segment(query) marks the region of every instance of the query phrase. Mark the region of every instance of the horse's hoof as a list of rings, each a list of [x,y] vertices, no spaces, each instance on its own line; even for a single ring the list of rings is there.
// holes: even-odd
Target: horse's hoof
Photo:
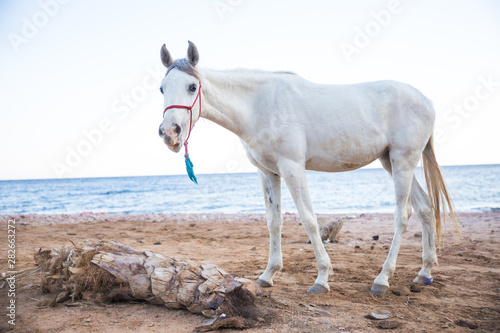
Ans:
[[[374,283],[371,288],[370,290],[375,294],[382,295],[380,294],[385,294],[388,289],[388,286],[386,286]]]
[[[417,283],[421,284],[428,285],[432,284],[433,280],[433,277],[427,277],[419,275],[415,278],[414,282]]]
[[[315,283],[312,287],[309,288],[307,292],[310,293],[319,294],[326,293],[330,290],[329,289],[319,284]]]
[[[260,287],[264,288],[268,288],[273,286],[272,284],[261,279],[258,279],[256,282]]]

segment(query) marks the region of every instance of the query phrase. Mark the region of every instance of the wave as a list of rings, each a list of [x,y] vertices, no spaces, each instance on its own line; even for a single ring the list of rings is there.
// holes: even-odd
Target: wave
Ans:
[[[121,190],[112,190],[104,192],[98,193],[96,194],[99,195],[116,195],[130,193],[138,193],[143,191],[131,190],[127,189],[123,189]]]
[[[496,212],[500,212],[500,207],[475,207],[470,210],[474,212],[487,213]]]

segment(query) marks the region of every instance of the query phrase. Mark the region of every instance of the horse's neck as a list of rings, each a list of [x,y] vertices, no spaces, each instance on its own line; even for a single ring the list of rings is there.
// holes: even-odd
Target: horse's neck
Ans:
[[[203,117],[208,119],[233,132],[241,138],[245,139],[247,135],[245,125],[246,121],[251,115],[251,100],[256,90],[263,84],[268,81],[268,74],[241,70],[228,71],[200,70],[203,80]]]

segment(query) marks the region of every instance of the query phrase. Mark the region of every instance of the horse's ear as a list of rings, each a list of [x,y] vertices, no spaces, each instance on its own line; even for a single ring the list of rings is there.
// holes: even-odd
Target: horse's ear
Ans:
[[[164,66],[168,68],[172,65],[172,58],[168,50],[167,49],[165,44],[163,44],[163,46],[161,48],[161,60]]]
[[[187,54],[187,58],[193,67],[195,67],[199,60],[199,53],[195,44],[190,41],[188,41],[189,45]]]

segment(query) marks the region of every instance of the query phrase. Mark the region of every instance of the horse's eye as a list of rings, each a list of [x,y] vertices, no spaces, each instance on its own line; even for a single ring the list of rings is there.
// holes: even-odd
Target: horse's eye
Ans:
[[[189,87],[189,91],[194,93],[195,92],[197,88],[196,84],[191,84]]]
[[[164,88],[160,87],[160,91],[163,95],[163,89]]]

